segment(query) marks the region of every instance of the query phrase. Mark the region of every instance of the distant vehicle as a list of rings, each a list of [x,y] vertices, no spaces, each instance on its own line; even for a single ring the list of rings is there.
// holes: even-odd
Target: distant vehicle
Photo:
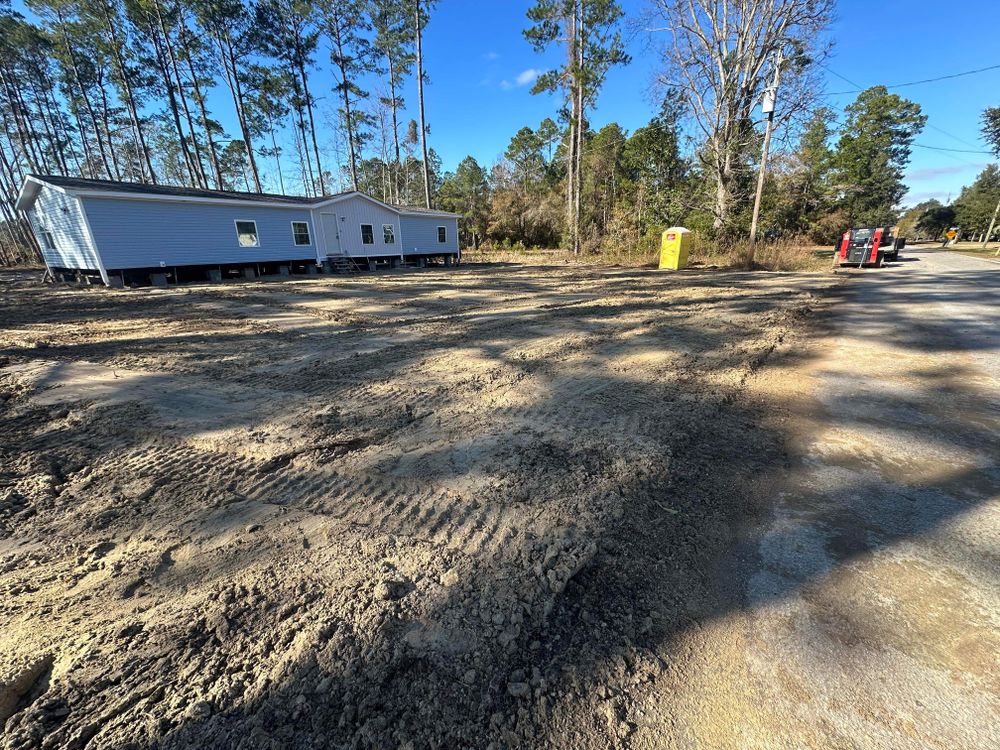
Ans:
[[[893,262],[898,260],[900,250],[905,247],[906,238],[896,238],[893,234],[893,227],[865,227],[848,230],[842,235],[837,248],[840,265],[880,266],[885,262]]]

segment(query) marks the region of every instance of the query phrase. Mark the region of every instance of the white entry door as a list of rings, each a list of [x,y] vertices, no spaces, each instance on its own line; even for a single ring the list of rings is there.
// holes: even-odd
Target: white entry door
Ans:
[[[340,255],[342,253],[339,235],[339,226],[336,213],[320,213],[321,221],[326,247],[326,254],[331,255]]]

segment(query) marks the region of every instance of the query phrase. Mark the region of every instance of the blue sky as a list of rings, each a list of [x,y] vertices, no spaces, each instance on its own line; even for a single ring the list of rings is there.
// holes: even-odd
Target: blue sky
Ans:
[[[535,125],[558,105],[550,96],[531,96],[526,81],[533,73],[558,64],[559,55],[536,55],[522,35],[530,0],[442,0],[427,31],[427,66],[433,82],[427,90],[428,117],[432,124],[432,142],[449,168],[470,152],[481,162],[491,163],[505,148],[512,134],[522,125]],[[913,81],[1000,64],[996,35],[1000,25],[1000,3],[995,0],[839,0],[836,20],[828,33],[835,46],[827,68],[862,87]],[[930,119],[917,143],[953,149],[985,150],[979,135],[981,109],[1000,105],[1000,73],[1000,69],[938,83],[902,88],[896,92],[919,103]],[[646,123],[656,110],[648,88],[659,61],[646,43],[645,33],[630,41],[633,63],[610,73],[591,120],[596,128],[615,120],[630,131]],[[943,152],[915,147],[907,178],[910,191],[906,202],[953,197],[990,161],[989,155]],[[826,91],[832,93],[858,88],[827,72]],[[840,111],[855,98],[855,94],[828,96],[828,105]],[[624,0],[623,5],[630,17],[640,14],[645,0]]]
[[[431,127],[430,144],[442,157],[445,169],[453,169],[462,158],[471,154],[483,165],[493,164],[518,128],[537,125],[544,117],[554,116],[559,102],[550,95],[531,96],[531,84],[538,73],[558,64],[561,54],[556,50],[537,55],[522,35],[532,0],[440,0],[425,33],[425,61],[431,83],[426,89],[427,116]],[[826,76],[827,103],[840,112],[855,96],[835,93],[856,88],[844,79],[862,86],[908,82],[1000,64],[995,35],[1000,27],[1000,2],[992,0],[839,0],[836,20],[828,34],[835,45]],[[979,116],[985,106],[1000,106],[1000,73],[999,69],[972,76],[900,89],[896,92],[918,102],[929,117],[928,126],[917,142],[923,145],[975,151],[986,148],[979,138]],[[615,120],[630,131],[646,123],[657,108],[650,94],[650,82],[660,62],[648,44],[649,34],[640,30],[628,40],[633,63],[610,72],[591,120],[597,128]],[[934,196],[942,200],[955,196],[991,160],[988,155],[915,148],[908,172],[908,204]],[[335,109],[325,47],[316,55],[323,66],[314,76],[313,92],[321,98],[320,108]],[[232,133],[236,131],[228,98],[219,90],[209,104]],[[632,20],[646,7],[646,0],[620,0]],[[415,110],[415,83],[405,93],[410,110]],[[331,117],[319,117],[321,123],[333,122]]]

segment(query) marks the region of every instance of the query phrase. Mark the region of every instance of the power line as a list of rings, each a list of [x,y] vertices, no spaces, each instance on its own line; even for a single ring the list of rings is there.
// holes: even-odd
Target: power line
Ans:
[[[861,85],[857,83],[835,71],[820,61],[818,64],[830,73],[851,85],[857,87],[859,91],[865,89]]]
[[[981,150],[955,149],[914,143],[911,145],[921,148],[932,150],[945,152],[960,153],[976,154],[991,155],[993,152]]]
[[[928,127],[951,138],[956,141],[963,144],[976,148],[978,144],[974,144],[950,133],[941,128],[935,126],[929,123],[926,123],[926,127]]]
[[[976,148],[977,144],[971,143],[941,128],[926,122],[926,127],[930,128],[960,143]],[[865,90],[859,84],[849,79],[833,70],[823,63],[819,63],[822,67],[835,76],[855,86],[860,90]],[[962,153],[990,153],[979,150],[973,151],[963,151],[955,148],[954,151]],[[940,147],[922,146],[920,147],[943,151],[949,150]],[[826,96],[833,96],[832,93]],[[956,74],[959,75],[967,75],[965,74]],[[941,80],[939,79],[930,79],[933,80]],[[902,84],[905,85],[913,85],[911,84]]]
[[[894,89],[936,82],[986,72],[991,70],[1000,69],[1000,64],[982,68],[921,80],[895,84],[884,86],[888,89]],[[854,90],[835,92],[830,93],[829,96],[858,93],[866,89],[860,87]],[[840,78],[847,80],[841,75],[834,73]],[[860,86],[854,83],[851,85]]]

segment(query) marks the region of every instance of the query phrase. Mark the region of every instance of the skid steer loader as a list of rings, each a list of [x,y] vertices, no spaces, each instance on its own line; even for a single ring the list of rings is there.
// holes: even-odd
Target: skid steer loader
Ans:
[[[905,247],[905,238],[898,238],[893,235],[893,227],[864,227],[848,230],[842,235],[837,248],[837,255],[840,265],[855,265],[859,267],[882,266],[884,262],[893,262],[898,260],[900,249]]]

